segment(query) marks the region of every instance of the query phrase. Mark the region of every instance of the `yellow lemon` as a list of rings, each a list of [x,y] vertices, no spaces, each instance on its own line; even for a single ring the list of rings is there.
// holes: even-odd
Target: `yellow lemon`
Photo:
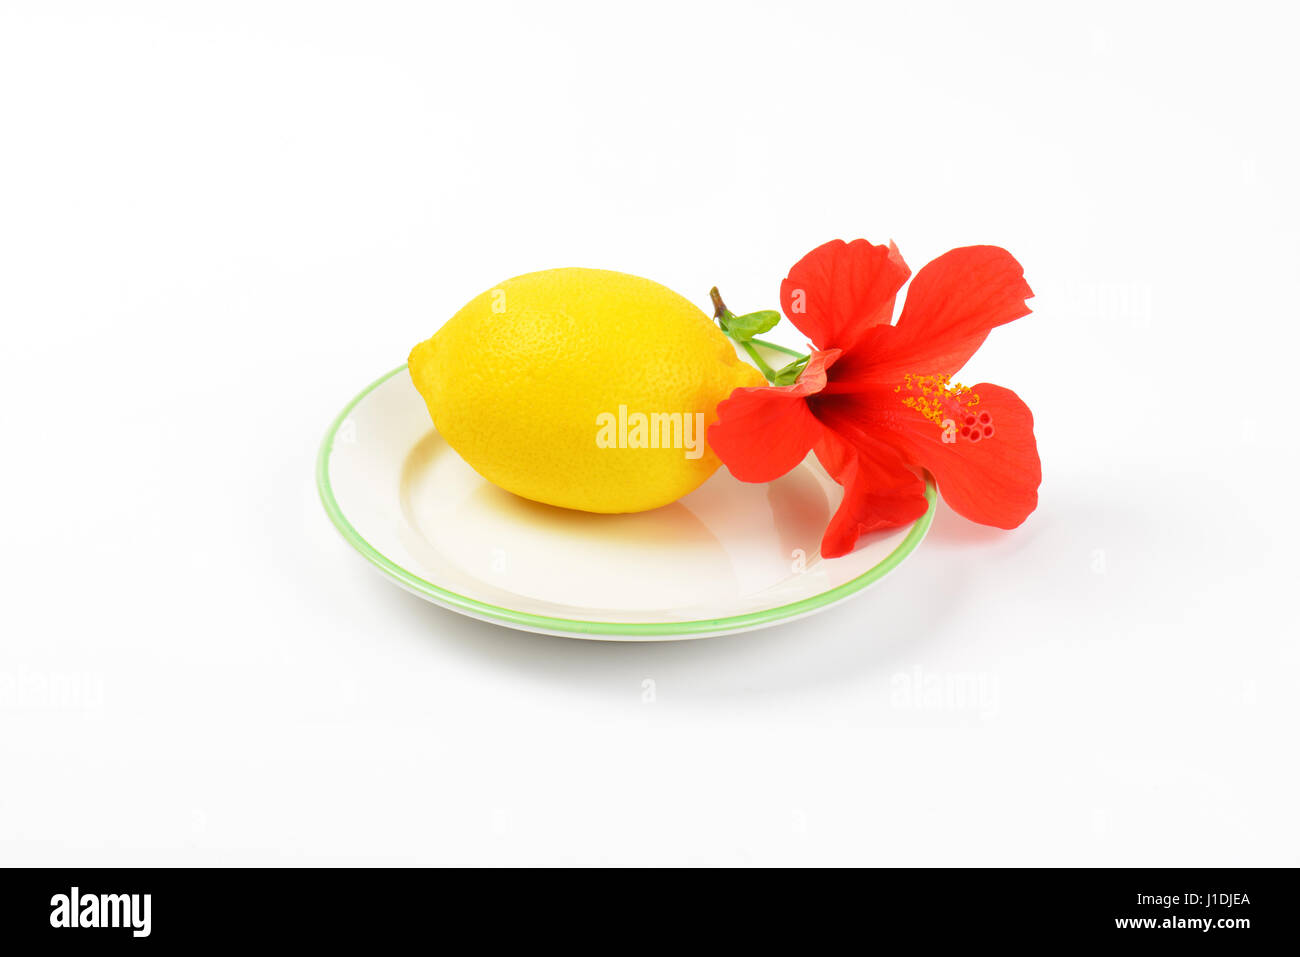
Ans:
[[[737,358],[731,343],[699,307],[658,283],[615,271],[567,267],[527,274],[506,281],[474,298],[409,355],[409,370],[440,434],[484,479],[525,498],[557,506],[602,513],[638,512],[671,503],[699,486],[720,465],[704,434],[716,417],[716,405],[738,387],[764,385],[762,374]]]

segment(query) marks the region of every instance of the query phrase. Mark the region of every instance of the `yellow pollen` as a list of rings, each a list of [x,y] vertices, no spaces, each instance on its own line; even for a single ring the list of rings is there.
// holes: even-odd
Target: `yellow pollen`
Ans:
[[[950,375],[927,375],[905,374],[904,384],[895,388],[896,393],[907,391],[900,399],[905,406],[915,410],[927,419],[942,427],[946,419],[950,419],[955,406],[964,405],[968,407],[978,405],[980,396],[959,383],[952,383]]]

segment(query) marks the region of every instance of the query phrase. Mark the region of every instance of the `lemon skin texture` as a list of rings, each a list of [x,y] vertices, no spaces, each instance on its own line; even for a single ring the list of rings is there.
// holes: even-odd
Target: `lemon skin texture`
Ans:
[[[639,512],[669,504],[701,485],[720,465],[702,433],[694,435],[700,457],[690,458],[685,448],[600,447],[599,429],[624,407],[628,413],[703,413],[704,429],[716,419],[716,405],[738,387],[766,384],[760,372],[739,360],[729,341],[699,307],[666,287],[644,278],[607,270],[562,267],[508,279],[470,301],[431,338],[413,348],[409,358],[410,373],[440,435],[485,479],[521,497],[551,505],[597,513]]]

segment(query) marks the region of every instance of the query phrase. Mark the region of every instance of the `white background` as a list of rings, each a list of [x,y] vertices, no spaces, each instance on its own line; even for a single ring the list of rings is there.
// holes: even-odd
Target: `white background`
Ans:
[[[466,863],[475,864],[1300,864],[1294,481],[1297,462],[1290,368],[1297,344],[1296,16],[1288,4],[781,4],[66,4],[5,1],[0,8],[0,382],[3,393],[3,627],[0,639],[0,855],[4,864]],[[788,266],[827,238],[895,239],[914,270],[951,246],[993,242],[1014,252],[1037,293],[1034,315],[996,332],[961,379],[1008,384],[1034,408],[1045,475],[1039,512],[1012,534],[971,526],[943,509],[922,549],[877,590],[820,616],[750,635],[683,643],[615,644],[533,636],[459,618],[403,593],[361,563],[325,520],[312,483],[316,443],[341,406],[472,296],[510,274],[567,264],[646,274],[704,303],[717,282],[733,306],[771,307]]]

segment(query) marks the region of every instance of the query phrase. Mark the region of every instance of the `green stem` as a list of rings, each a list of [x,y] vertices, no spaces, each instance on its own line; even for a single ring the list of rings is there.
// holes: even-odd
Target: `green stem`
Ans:
[[[764,376],[769,383],[775,383],[776,371],[771,368],[761,357],[751,341],[741,341],[740,344],[758,369]]]
[[[741,339],[740,344],[755,365],[769,383],[773,383],[777,373],[759,354],[752,341]],[[727,322],[735,316],[726,306],[721,297],[718,289],[715,285],[710,291],[710,295],[715,308],[715,316],[725,334],[727,331]],[[783,347],[778,347],[765,343],[761,344],[782,352],[789,352]],[[791,351],[791,355],[799,355]]]
[[[808,354],[800,352],[800,351],[755,337],[749,341],[770,350],[776,351],[795,358],[808,358]]]

